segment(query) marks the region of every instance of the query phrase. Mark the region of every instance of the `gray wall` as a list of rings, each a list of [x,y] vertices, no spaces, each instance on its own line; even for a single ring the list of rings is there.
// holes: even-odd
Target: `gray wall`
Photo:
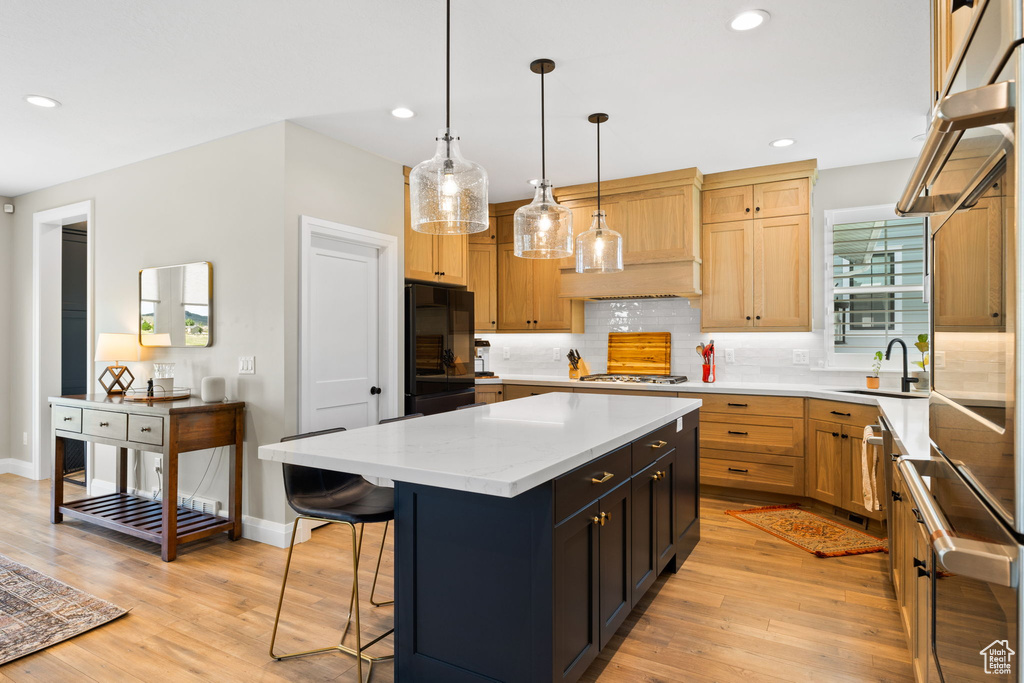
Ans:
[[[13,278],[11,267],[11,252],[13,221],[13,216],[0,211],[0,318],[8,332],[0,336],[0,462],[12,456],[10,444],[13,437],[10,432],[10,374],[9,369],[11,365],[10,346],[11,322],[10,318]],[[12,202],[9,198],[0,197],[0,204]]]
[[[32,213],[88,199],[93,200],[95,252],[95,332],[136,332],[138,268],[204,260],[214,263],[214,345],[205,349],[155,349],[132,369],[138,379],[149,377],[153,360],[175,361],[177,382],[196,388],[204,375],[225,376],[230,397],[247,401],[244,513],[256,526],[267,520],[274,529],[288,520],[279,465],[258,461],[257,445],[273,442],[294,429],[297,319],[298,215],[305,214],[401,236],[403,224],[403,183],[401,166],[286,122],[282,122],[18,197],[12,249],[13,282],[31,283]],[[13,457],[31,461],[31,448],[20,444],[21,431],[30,431],[32,286],[24,286],[13,293],[11,433],[7,437]],[[180,490],[190,493],[198,485],[209,460],[208,452],[182,460]],[[213,475],[198,493],[226,501],[226,457],[211,467]],[[96,477],[113,480],[111,449],[97,448]],[[144,454],[137,473],[139,488],[148,489],[156,484],[150,455]],[[256,376],[237,376],[237,356],[256,355]]]

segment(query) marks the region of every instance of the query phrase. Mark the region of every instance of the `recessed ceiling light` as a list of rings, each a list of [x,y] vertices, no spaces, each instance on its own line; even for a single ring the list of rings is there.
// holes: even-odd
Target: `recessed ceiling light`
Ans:
[[[774,148],[782,148],[790,146],[795,144],[795,140],[790,138],[780,138],[770,142],[769,145]]]
[[[763,10],[749,10],[737,14],[729,23],[729,27],[735,31],[747,31],[758,27],[767,22],[770,18],[769,13]]]
[[[408,108],[404,107],[399,107],[392,110],[391,113],[394,117],[401,118],[411,118],[415,116],[415,112]]]
[[[26,95],[24,99],[29,103],[39,107],[50,108],[60,107],[60,103],[56,100],[42,95]]]

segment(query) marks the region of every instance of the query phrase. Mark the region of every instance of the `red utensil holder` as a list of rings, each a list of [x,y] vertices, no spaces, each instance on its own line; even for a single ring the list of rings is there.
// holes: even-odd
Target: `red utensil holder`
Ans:
[[[705,383],[714,383],[715,379],[715,364],[702,364],[702,381]]]

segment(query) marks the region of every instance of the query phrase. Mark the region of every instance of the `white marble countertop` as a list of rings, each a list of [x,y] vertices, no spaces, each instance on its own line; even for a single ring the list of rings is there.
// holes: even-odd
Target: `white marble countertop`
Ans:
[[[283,443],[260,446],[259,459],[295,464],[503,497],[513,497],[588,462],[700,407],[700,400],[665,397],[559,393],[548,394]]]
[[[499,378],[477,378],[477,384],[511,384],[581,388],[650,391],[696,394],[705,393],[723,393],[772,396],[789,396],[841,401],[867,405],[877,405],[890,423],[896,444],[904,454],[914,457],[929,457],[928,411],[927,393],[909,392],[906,398],[896,398],[885,395],[900,392],[886,391],[875,392],[854,387],[790,384],[764,384],[729,382],[718,382],[707,384],[699,381],[668,385],[586,382],[554,376],[503,375]],[[865,393],[848,393],[851,389]]]

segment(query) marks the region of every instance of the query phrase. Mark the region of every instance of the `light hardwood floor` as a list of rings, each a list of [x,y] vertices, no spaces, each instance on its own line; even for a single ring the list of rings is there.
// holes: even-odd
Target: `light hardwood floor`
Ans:
[[[702,541],[678,574],[662,576],[584,677],[587,682],[778,681],[912,681],[911,669],[882,554],[820,559],[722,513],[745,503],[704,498],[702,513]],[[356,681],[352,658],[338,653],[282,662],[270,661],[267,652],[286,551],[245,540],[233,543],[224,536],[183,546],[175,563],[162,563],[157,546],[74,521],[55,526],[47,523],[48,482],[33,482],[11,475],[0,475],[0,554],[131,610],[127,616],[86,634],[0,667],[0,681]],[[344,620],[350,586],[348,540],[341,528],[331,526],[315,530],[313,542],[297,547],[279,646],[294,649],[330,644]],[[381,526],[367,531],[359,590],[368,595]],[[390,627],[392,609],[364,607],[364,632],[368,635]],[[390,555],[386,553],[378,597],[392,595]],[[386,683],[394,677],[391,663],[375,666],[373,681]],[[80,496],[83,489],[68,485],[68,496]],[[380,644],[383,651],[391,650],[391,638]]]

